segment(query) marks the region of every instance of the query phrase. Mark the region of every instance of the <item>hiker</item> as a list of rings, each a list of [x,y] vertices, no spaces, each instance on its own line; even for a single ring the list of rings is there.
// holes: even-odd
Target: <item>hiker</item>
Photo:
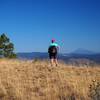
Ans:
[[[57,43],[56,43],[54,38],[53,40],[52,38],[51,43],[48,49],[49,56],[51,65],[52,67],[55,63],[56,66],[58,66],[57,56],[59,47]]]

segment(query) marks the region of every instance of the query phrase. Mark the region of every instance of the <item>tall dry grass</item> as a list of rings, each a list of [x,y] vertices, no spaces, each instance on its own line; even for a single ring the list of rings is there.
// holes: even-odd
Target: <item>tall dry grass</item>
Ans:
[[[50,66],[48,61],[30,61],[12,60],[8,60],[2,59],[4,60],[0,60],[0,100],[92,100],[92,99],[89,95],[89,87],[93,79],[99,82],[100,82],[100,67],[85,67],[79,66],[81,67],[76,67],[64,64],[65,63],[60,63],[59,67],[52,67]]]

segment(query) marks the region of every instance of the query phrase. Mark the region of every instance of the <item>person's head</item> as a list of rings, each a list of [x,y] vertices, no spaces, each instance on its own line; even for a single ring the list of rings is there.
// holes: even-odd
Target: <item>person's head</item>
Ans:
[[[52,39],[51,42],[54,43],[55,41],[55,39]]]

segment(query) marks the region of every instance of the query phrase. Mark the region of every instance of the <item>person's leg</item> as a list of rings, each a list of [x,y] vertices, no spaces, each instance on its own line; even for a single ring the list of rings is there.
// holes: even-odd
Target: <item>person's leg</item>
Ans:
[[[55,65],[54,64],[54,61],[52,57],[50,60],[51,66]]]
[[[58,66],[57,54],[55,54],[54,59],[55,65]]]
[[[55,59],[54,60],[54,61],[56,65],[57,66],[58,66],[58,62],[57,58]]]
[[[51,67],[53,63],[52,57],[52,54],[50,53],[49,52],[50,63]]]

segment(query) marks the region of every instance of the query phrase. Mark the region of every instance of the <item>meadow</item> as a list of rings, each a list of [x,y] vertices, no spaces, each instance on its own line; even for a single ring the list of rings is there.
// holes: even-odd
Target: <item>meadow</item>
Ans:
[[[90,67],[92,66],[80,66],[80,67],[64,64],[66,63],[60,62],[60,63],[58,67],[52,66],[50,66],[49,61],[31,60],[24,60],[26,61],[18,60],[14,60],[0,59],[0,100],[100,100],[100,66]]]

